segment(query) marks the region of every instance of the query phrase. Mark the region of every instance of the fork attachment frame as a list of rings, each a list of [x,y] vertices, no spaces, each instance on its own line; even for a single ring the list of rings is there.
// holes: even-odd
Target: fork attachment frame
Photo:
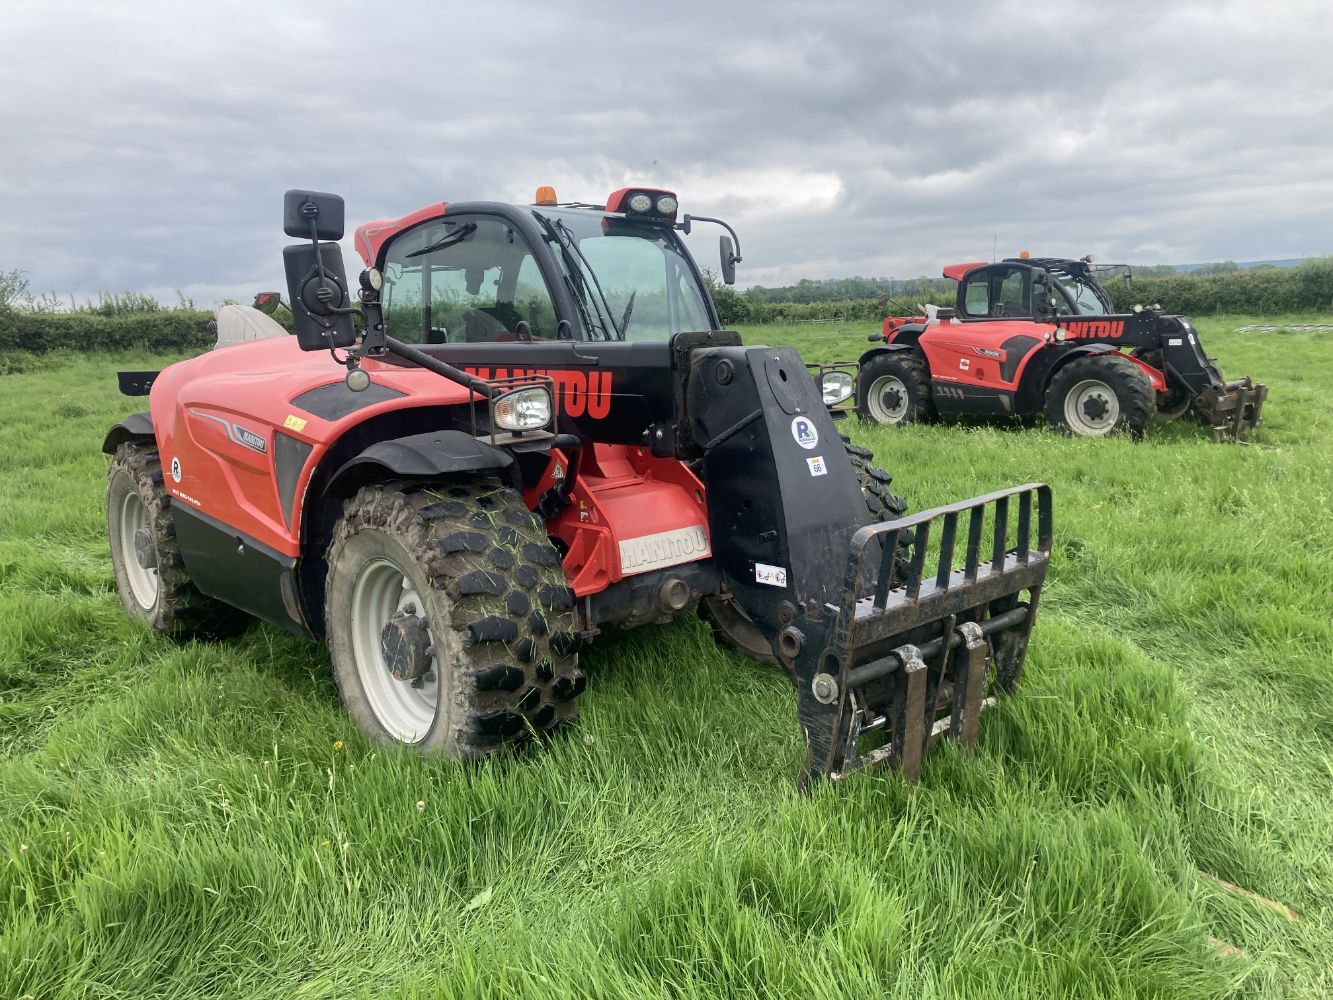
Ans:
[[[855,771],[885,763],[897,767],[910,782],[916,780],[924,754],[940,737],[951,737],[967,748],[976,743],[981,710],[1018,683],[1050,558],[1052,508],[1050,487],[1043,484],[1027,484],[857,530],[852,537],[840,605],[826,605],[819,624],[807,619],[783,631],[776,645],[796,677],[799,719],[807,741],[807,759],[801,775],[802,788],[824,778],[835,780]],[[898,579],[891,553],[909,536],[912,556],[906,581]],[[870,750],[859,749],[872,736],[881,742]],[[822,632],[823,643],[809,642]]]

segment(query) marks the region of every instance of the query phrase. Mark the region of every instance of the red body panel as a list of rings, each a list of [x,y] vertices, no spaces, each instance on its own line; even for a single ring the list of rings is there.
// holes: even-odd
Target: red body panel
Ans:
[[[380,252],[385,243],[402,230],[434,218],[443,217],[447,211],[447,202],[433,203],[395,220],[379,220],[362,224],[355,231],[354,245],[356,250],[363,260],[366,267],[376,266]]]
[[[334,443],[356,424],[389,411],[427,406],[458,406],[473,396],[460,386],[423,369],[402,367],[368,359],[362,363],[377,385],[403,392],[401,396],[368,405],[338,420],[324,420],[290,402],[309,390],[342,382],[346,372],[325,353],[302,353],[295,338],[274,338],[220,349],[165,369],[154,382],[149,406],[165,473],[165,487],[177,501],[288,557],[299,557],[304,497],[313,473]],[[565,572],[579,597],[594,593],[630,575],[710,557],[704,485],[677,460],[655,458],[643,448],[592,443],[583,449],[571,506],[548,524],[548,532],[566,545]],[[559,410],[570,415],[605,416],[610,406],[611,372],[555,372]],[[274,461],[278,431],[312,446],[298,479],[292,523],[288,525],[279,496]],[[544,478],[526,497],[530,509],[568,456],[556,451]],[[482,377],[503,377],[521,370],[471,369]]]
[[[579,597],[600,591],[628,576],[707,558],[711,555],[704,485],[677,460],[653,457],[646,449],[620,445],[596,444],[584,448],[570,506],[547,525],[548,533],[562,541],[567,552],[563,565],[572,588]],[[557,450],[545,475],[526,495],[528,506],[535,507],[537,497],[552,485],[557,467],[568,466],[569,456]]]
[[[1043,343],[1042,335],[1045,328],[1035,327],[1030,321],[999,321],[983,323],[942,322],[930,325],[920,336],[919,342],[929,364],[932,379],[1006,389],[1014,388],[1021,377],[1022,369],[1032,351]],[[1022,352],[1023,358],[1010,380],[1001,377],[1001,366],[1015,352]],[[1034,338],[1030,343],[1012,343],[1018,337]]]
[[[949,279],[961,281],[964,275],[977,267],[986,266],[988,262],[972,262],[957,264],[946,266],[943,270],[943,276]]]
[[[918,337],[918,343],[927,360],[933,380],[984,387],[1012,392],[1020,386],[1029,361],[1039,348],[1054,342],[1059,325],[1022,319],[946,321],[929,325]],[[1113,319],[1101,320],[1069,320],[1064,324],[1067,342],[1085,338],[1117,336],[1124,324]],[[1166,392],[1167,384],[1164,373],[1122,350],[1122,355],[1146,373],[1156,392]],[[925,322],[925,317],[887,317],[882,325],[885,343],[893,343],[904,324]],[[1014,355],[1019,356],[1009,378],[1004,378],[1003,364],[1014,361]],[[970,268],[978,265],[957,265]]]
[[[345,371],[324,352],[302,353],[294,336],[233,345],[166,368],[155,380],[150,397],[150,412],[166,475],[165,487],[177,499],[288,556],[299,555],[301,505],[297,503],[292,525],[287,525],[279,502],[276,477],[273,471],[274,435],[279,429],[314,448],[297,483],[297,497],[303,497],[311,472],[328,449],[350,426],[389,410],[427,405],[455,405],[468,401],[469,391],[422,369],[403,368],[369,360],[363,364],[378,383],[406,395],[370,405],[332,422],[293,406],[290,400],[309,390],[344,381]],[[229,435],[227,427],[258,436],[264,443],[263,453]],[[172,468],[179,468],[180,478],[177,482]]]

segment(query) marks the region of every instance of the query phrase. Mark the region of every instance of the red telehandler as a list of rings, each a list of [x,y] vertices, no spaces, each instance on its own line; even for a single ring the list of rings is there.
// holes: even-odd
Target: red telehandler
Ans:
[[[107,514],[116,581],[126,611],[164,634],[220,635],[255,616],[327,643],[344,705],[370,738],[471,759],[544,735],[573,717],[585,681],[578,650],[603,628],[664,621],[700,608],[723,640],[788,671],[807,748],[802,783],[890,762],[914,778],[929,744],[944,735],[971,745],[982,707],[1017,683],[1051,553],[1051,491],[1040,483],[1010,488],[912,516],[889,490],[888,475],[841,437],[826,404],[850,391],[850,379],[816,384],[794,349],[744,347],[735,333],[723,332],[700,272],[677,233],[717,221],[730,232],[721,237],[721,269],[729,282],[740,251],[729,226],[713,219],[678,217],[670,191],[636,187],[613,192],[604,204],[560,204],[542,188],[535,204],[436,203],[396,220],[362,225],[354,238],[364,262],[358,285],[349,287],[337,241],[344,234],[342,198],[309,191],[288,191],[283,211],[287,235],[307,238],[284,253],[295,336],[270,334],[225,345],[159,372],[121,372],[122,391],[150,397],[148,409],[112,427]]]
[[[945,267],[943,276],[958,282],[956,307],[913,317],[891,316],[869,340],[881,342],[859,359],[855,408],[862,419],[896,426],[949,413],[976,416],[1044,415],[1049,424],[1079,436],[1102,436],[1122,430],[1139,436],[1154,419],[1174,419],[1191,412],[1211,428],[1214,439],[1240,441],[1245,431],[1259,428],[1268,388],[1247,378],[1226,382],[1214,359],[1206,355],[1190,320],[1150,307],[1117,314],[1099,278],[1119,271],[1127,283],[1130,276],[1124,265],[1094,266],[1091,259],[1031,258],[1025,255],[995,263],[966,263]]]

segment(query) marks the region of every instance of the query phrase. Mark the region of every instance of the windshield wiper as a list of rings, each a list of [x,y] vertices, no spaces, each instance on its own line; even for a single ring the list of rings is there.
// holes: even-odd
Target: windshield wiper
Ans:
[[[628,327],[628,323],[634,307],[637,295],[637,289],[630,292],[631,293],[625,309],[619,324],[621,340],[625,339],[625,335]]]
[[[405,255],[405,259],[418,257],[454,246],[468,239],[478,227],[475,223],[467,223],[454,232],[449,234],[439,241]]]
[[[541,215],[534,213],[548,231],[559,243],[570,267],[579,277],[579,282],[586,295],[589,290],[588,278],[591,278],[592,287],[596,289],[597,301],[593,303],[594,311],[597,315],[596,326],[601,332],[604,339],[610,339],[606,326],[602,321],[603,316],[609,321],[616,339],[624,340],[623,330],[617,327],[605,295],[601,287],[595,271],[579,247],[571,232],[562,220],[552,221]],[[585,317],[591,321],[586,305],[582,309]],[[574,264],[574,256],[582,266]],[[600,309],[596,308],[599,301]]]
[[[547,218],[537,213],[533,214],[547,232],[549,237],[558,244],[565,259],[565,266],[562,276],[571,297],[578,309],[586,331],[591,335],[594,330],[600,330],[605,340],[606,331],[600,321],[595,322],[588,310],[585,299],[586,291],[586,283],[580,270],[564,246],[563,240]]]

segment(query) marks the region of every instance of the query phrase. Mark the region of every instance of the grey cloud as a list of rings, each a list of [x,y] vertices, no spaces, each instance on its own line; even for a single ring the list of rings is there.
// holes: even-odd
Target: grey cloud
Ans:
[[[527,200],[538,183],[555,182],[562,197],[595,200],[628,181],[676,187],[686,211],[729,216],[744,237],[743,281],[775,284],[810,275],[936,273],[944,262],[1027,248],[1157,263],[1333,252],[1333,74],[1328,57],[1333,28],[1322,4],[1038,5],[1013,2],[904,8],[885,3],[680,3],[668,8],[594,2],[561,5],[274,2],[224,5],[20,3],[0,27],[3,154],[0,158],[0,268],[24,267],[36,288],[90,294],[100,289],[182,289],[204,300],[280,283],[280,194],[291,185],[341,191],[355,220],[397,216],[433,200]],[[716,235],[690,239],[703,264],[713,263]]]

